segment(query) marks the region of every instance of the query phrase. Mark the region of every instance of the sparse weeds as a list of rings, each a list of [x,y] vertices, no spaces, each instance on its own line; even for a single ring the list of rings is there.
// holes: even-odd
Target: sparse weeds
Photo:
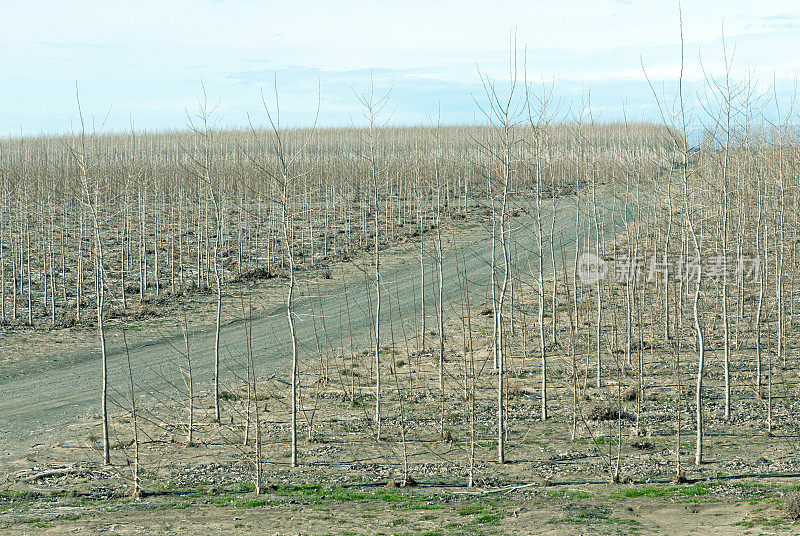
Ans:
[[[581,499],[592,498],[593,494],[589,492],[584,491],[562,490],[547,490],[547,494],[552,497],[559,497],[577,499]]]
[[[775,527],[787,524],[787,520],[775,517],[766,517],[758,516],[739,521],[735,525],[747,528],[762,527]]]
[[[34,517],[30,518],[23,518],[19,519],[3,520],[3,524],[6,526],[17,525],[22,525],[39,528],[46,528],[49,526],[40,520],[42,519],[38,517]]]
[[[800,519],[800,492],[791,492],[784,497],[782,509],[784,514],[788,519],[795,520]]]
[[[631,487],[623,490],[614,492],[609,495],[610,498],[628,498],[647,497],[651,498],[670,497],[677,495],[682,495],[691,498],[695,498],[710,494],[715,484],[698,482],[694,484],[686,486],[667,486],[661,487],[649,485]]]
[[[566,517],[563,521],[576,524],[593,524],[616,525],[621,525],[631,527],[638,527],[642,524],[637,521],[630,519],[624,519],[617,517],[611,516],[610,510],[597,506],[587,506],[579,509],[574,515]]]

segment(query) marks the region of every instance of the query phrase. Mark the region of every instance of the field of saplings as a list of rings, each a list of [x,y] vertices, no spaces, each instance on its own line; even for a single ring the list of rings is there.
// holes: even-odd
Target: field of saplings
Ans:
[[[217,130],[213,109],[201,103],[187,132],[101,134],[80,130],[69,136],[0,140],[0,295],[3,458],[0,511],[8,528],[51,527],[92,531],[104,523],[94,500],[118,511],[130,530],[156,522],[155,510],[233,506],[241,512],[218,526],[245,530],[258,508],[267,507],[287,524],[299,510],[298,532],[322,530],[329,508],[354,509],[337,530],[353,534],[369,518],[379,526],[419,534],[517,533],[536,519],[555,535],[579,528],[636,533],[644,520],[639,501],[668,497],[659,527],[688,508],[739,516],[744,527],[773,526],[787,531],[800,514],[796,485],[798,436],[800,185],[800,143],[795,109],[775,118],[763,114],[776,104],[731,81],[708,85],[708,102],[693,109],[662,102],[663,124],[594,122],[589,109],[553,107],[548,93],[487,87],[486,125],[341,128]],[[368,125],[380,125],[381,102],[363,100]],[[701,137],[687,134],[687,117],[703,126]]]

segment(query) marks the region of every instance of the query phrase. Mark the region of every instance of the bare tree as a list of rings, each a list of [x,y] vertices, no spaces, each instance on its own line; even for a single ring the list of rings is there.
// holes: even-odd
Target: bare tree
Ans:
[[[87,136],[76,82],[76,100],[80,121],[81,129],[76,140],[74,136],[72,142],[68,147],[79,169],[79,186],[82,193],[82,201],[89,213],[94,231],[94,239],[96,251],[96,265],[97,283],[96,302],[97,326],[101,355],[101,410],[103,426],[103,456],[105,464],[111,464],[110,455],[108,406],[108,369],[104,318],[105,306],[105,273],[103,240],[101,230],[103,218],[101,212],[102,194],[102,183],[95,166],[89,157],[87,143]]]
[[[191,156],[192,170],[199,182],[206,185],[212,202],[215,225],[215,233],[213,251],[213,271],[215,279],[216,299],[214,361],[213,385],[215,418],[218,423],[221,418],[220,395],[220,355],[221,333],[222,297],[222,282],[220,253],[223,228],[223,222],[222,197],[224,189],[221,183],[221,179],[215,171],[214,138],[214,127],[215,115],[220,103],[209,104],[205,85],[201,83],[201,94],[197,99],[197,110],[194,120],[189,116],[189,126],[195,134],[195,154]],[[197,194],[200,196],[200,187]]]
[[[369,153],[367,157],[374,205],[374,230],[375,296],[374,341],[374,355],[376,384],[375,389],[375,410],[376,438],[379,442],[381,438],[381,380],[380,355],[381,299],[380,243],[380,231],[379,216],[380,212],[379,193],[379,178],[382,174],[379,168],[378,123],[381,114],[390,96],[390,91],[380,97],[376,97],[373,79],[371,75],[369,90],[355,95],[364,109],[364,116],[368,124],[369,148]]]
[[[286,145],[280,119],[280,106],[277,81],[277,76],[274,82],[274,109],[269,106],[262,90],[261,100],[270,125],[270,139],[268,143],[278,169],[271,168],[268,162],[255,164],[262,174],[275,183],[279,191],[282,236],[288,262],[288,279],[286,299],[286,314],[291,343],[291,464],[293,468],[298,465],[297,446],[298,377],[298,346],[293,305],[295,282],[295,260],[291,235],[294,225],[293,208],[291,204],[291,189],[303,174],[295,169],[299,158],[309,141],[319,113],[319,98],[314,124],[300,146],[291,151]]]
[[[503,314],[506,296],[512,274],[510,246],[510,225],[508,215],[509,196],[512,178],[517,161],[517,146],[519,141],[516,131],[518,121],[524,111],[516,95],[517,83],[517,57],[516,44],[512,35],[509,51],[509,87],[506,94],[502,94],[488,77],[481,75],[484,92],[487,100],[487,105],[482,109],[498,139],[496,145],[483,147],[499,167],[498,173],[501,184],[499,215],[492,201],[492,220],[496,220],[499,231],[499,243],[503,260],[503,274],[493,311],[495,322],[494,350],[497,360],[497,419],[498,463],[505,463],[505,439],[506,435],[504,382],[505,378],[505,345],[504,318]]]

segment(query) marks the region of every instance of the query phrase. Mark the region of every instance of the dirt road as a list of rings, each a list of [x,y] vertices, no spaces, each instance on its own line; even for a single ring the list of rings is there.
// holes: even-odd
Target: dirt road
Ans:
[[[0,457],[19,456],[35,444],[52,444],[56,439],[68,437],[64,432],[71,422],[89,415],[99,419],[100,395],[100,353],[65,348],[58,368],[46,368],[0,380]],[[357,352],[369,346],[372,335],[374,300],[373,266],[365,269],[352,264],[341,274],[301,290],[295,305],[300,355],[303,369],[312,366],[318,358],[316,337],[326,337],[332,349],[352,348]],[[444,309],[447,322],[455,322],[460,308],[459,273],[465,266],[470,281],[473,305],[487,303],[492,250],[490,229],[485,224],[447,240],[444,253]],[[383,269],[382,345],[389,345],[391,320],[397,342],[414,333],[419,316],[419,260],[414,245],[405,249],[406,255],[398,255]],[[145,404],[176,393],[175,387],[184,385],[178,368],[183,362],[181,337],[142,344],[143,334],[130,333],[131,360],[140,403]],[[258,376],[287,377],[290,360],[290,345],[284,303],[277,302],[271,310],[257,311],[252,326],[253,344]],[[210,389],[212,382],[214,332],[206,327],[191,330],[191,351],[197,391]],[[522,209],[511,219],[519,270],[535,275],[537,253],[532,213]],[[245,350],[244,324],[239,322],[224,326],[222,337],[222,384],[232,382]],[[556,200],[555,241],[565,248],[566,262],[571,263],[574,255],[575,203],[570,197]],[[122,409],[128,382],[127,360],[123,348],[110,348],[109,361],[110,392],[113,400],[108,406],[112,412]],[[426,268],[427,274],[426,305],[428,330],[435,329],[435,276],[433,232],[426,234]],[[602,197],[602,210],[612,212],[616,222],[625,217],[618,197],[605,192]],[[550,227],[549,221],[552,204],[544,207],[546,232]],[[240,308],[240,302],[231,296],[225,306]],[[580,231],[585,234],[587,222],[584,213]],[[611,214],[605,214],[604,221],[610,221]],[[456,267],[456,255],[459,259],[459,272]]]

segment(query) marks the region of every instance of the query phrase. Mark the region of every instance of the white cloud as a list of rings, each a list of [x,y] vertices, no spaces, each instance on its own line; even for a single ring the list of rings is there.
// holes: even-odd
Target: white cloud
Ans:
[[[529,77],[592,84],[616,84],[619,102],[644,79],[639,62],[642,55],[651,80],[671,80],[677,76],[680,44],[677,8],[675,3],[651,0],[498,1],[491,6],[476,0],[451,1],[409,0],[398,4],[360,1],[290,3],[282,1],[210,0],[70,1],[43,0],[35,3],[7,2],[0,6],[0,103],[7,103],[0,121],[0,131],[15,132],[21,122],[29,129],[59,128],[55,123],[74,113],[74,81],[79,79],[88,107],[93,101],[101,110],[112,104],[126,124],[129,113],[146,115],[154,126],[168,126],[184,113],[177,104],[192,100],[201,76],[230,109],[258,108],[258,85],[271,82],[271,72],[279,71],[282,83],[295,88],[311,83],[310,93],[316,92],[315,76],[330,80],[329,89],[342,92],[325,98],[341,107],[353,97],[344,78],[370,68],[383,71],[390,85],[394,77],[436,82],[437,88],[452,97],[460,86],[469,102],[469,92],[478,81],[476,65],[489,77],[506,78],[510,27],[515,29],[520,51],[527,47]],[[720,41],[723,27],[738,73],[751,68],[759,78],[793,79],[800,66],[795,53],[800,32],[800,9],[791,1],[757,3],[741,0],[686,0],[683,7],[687,81],[703,80],[698,57],[701,52],[706,70],[716,76],[724,71]],[[419,94],[398,106],[424,106]],[[44,128],[42,117],[54,118]]]

